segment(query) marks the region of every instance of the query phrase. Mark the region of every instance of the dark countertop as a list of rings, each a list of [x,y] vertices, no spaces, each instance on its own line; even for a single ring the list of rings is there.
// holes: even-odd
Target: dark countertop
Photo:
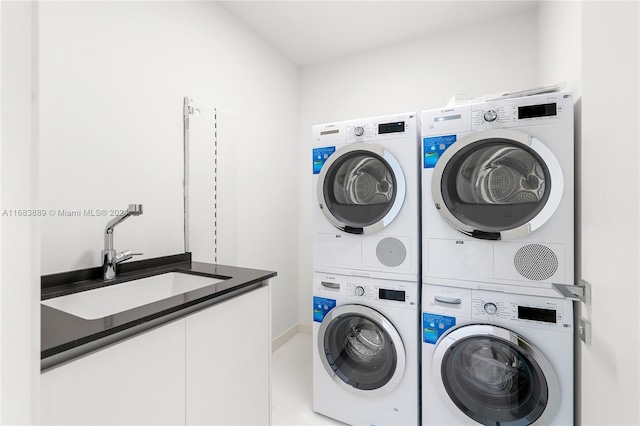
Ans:
[[[179,295],[148,304],[95,320],[87,320],[41,304],[41,367],[43,371],[54,366],[154,327],[171,321],[238,295],[266,285],[269,279],[276,276],[276,272],[197,262],[192,262],[190,253],[146,260],[119,265],[118,275],[114,281],[105,282],[100,278],[101,268],[94,268],[45,276],[41,279],[42,291],[42,300],[116,284],[169,272],[180,272],[221,279],[223,281]]]

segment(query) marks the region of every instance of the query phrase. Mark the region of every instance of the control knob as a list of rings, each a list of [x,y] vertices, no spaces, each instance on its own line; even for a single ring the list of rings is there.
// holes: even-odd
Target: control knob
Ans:
[[[357,286],[355,289],[355,294],[358,296],[363,296],[365,292],[365,289],[361,286]]]
[[[495,110],[489,110],[484,113],[484,117],[485,121],[490,122],[492,122],[496,120],[498,116]]]
[[[484,305],[484,309],[486,313],[492,315],[496,314],[498,310],[497,306],[493,303],[487,303]]]
[[[354,132],[356,136],[362,136],[364,133],[364,128],[361,126],[357,126],[354,128]]]

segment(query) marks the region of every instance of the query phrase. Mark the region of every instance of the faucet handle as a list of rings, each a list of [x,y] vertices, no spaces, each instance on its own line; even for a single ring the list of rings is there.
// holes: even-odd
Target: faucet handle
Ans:
[[[128,213],[135,216],[140,215],[143,213],[143,205],[141,204],[129,204],[128,207]]]
[[[125,250],[115,255],[115,263],[119,263],[130,259],[134,256],[141,255],[143,255],[143,253],[132,253],[131,250]]]

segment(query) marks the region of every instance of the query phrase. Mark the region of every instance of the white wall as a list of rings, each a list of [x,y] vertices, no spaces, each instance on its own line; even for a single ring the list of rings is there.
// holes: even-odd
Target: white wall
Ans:
[[[0,78],[1,94],[0,102],[1,118],[1,173],[0,272],[0,424],[37,424],[38,408],[40,334],[40,320],[39,309],[40,287],[39,266],[40,228],[38,220],[20,214],[27,215],[38,207],[38,127],[34,116],[37,112],[37,83],[35,79],[37,64],[33,56],[37,51],[37,20],[37,6],[29,2],[0,2],[1,34]]]
[[[577,424],[592,425],[639,425],[640,342],[638,306],[640,296],[639,251],[638,246],[640,177],[638,170],[640,131],[638,127],[640,86],[639,75],[640,34],[638,28],[640,9],[637,2],[541,2],[539,19],[540,75],[541,83],[568,80],[568,88],[576,94],[576,136],[577,276],[589,282],[593,292],[591,305],[577,304],[578,314],[592,323],[592,340],[590,346],[578,340],[576,353],[577,391]]]
[[[537,73],[537,17],[536,8],[528,11],[439,34],[353,56],[308,67],[302,69],[300,79],[300,117],[298,171],[300,178],[299,196],[300,200],[299,228],[300,254],[299,291],[299,323],[311,325],[311,292],[312,262],[311,207],[313,201],[311,183],[311,127],[315,124],[379,115],[424,110],[444,106],[453,94],[470,93],[478,96],[502,91],[522,89],[539,84]],[[494,43],[484,44],[480,40],[490,40]],[[519,34],[515,38],[508,34]]]
[[[225,120],[225,131],[219,135],[220,150],[235,164],[221,166],[220,184],[233,184],[238,193],[221,188],[228,198],[219,200],[222,233],[230,239],[219,243],[219,259],[236,259],[239,266],[278,271],[273,290],[273,332],[276,336],[297,322],[297,291],[297,238],[289,229],[297,229],[297,169],[290,165],[297,160],[296,120],[298,68],[249,30],[217,2],[44,2],[40,5],[41,167],[41,207],[48,209],[122,209],[130,203],[143,203],[144,214],[130,218],[115,229],[114,248],[144,252],[146,258],[183,252],[183,215],[182,186],[183,136],[182,107],[184,95],[216,107]],[[110,217],[56,217],[45,218],[42,231],[42,274],[98,266],[103,243],[103,229]],[[226,246],[234,255],[227,257]]]
[[[538,63],[537,68],[539,84],[553,84],[561,82],[566,82],[566,89],[572,92],[575,99],[579,99],[582,87],[582,3],[577,1],[542,1],[538,8],[538,27],[537,31],[538,47]]]
[[[640,130],[640,81],[640,2],[615,2],[584,2],[582,6],[582,101],[581,158],[582,165],[581,202],[582,261],[579,276],[589,282],[592,288],[592,305],[582,307],[581,314],[592,323],[592,345],[581,345],[582,402],[581,407],[582,425],[640,425],[639,403],[640,399],[640,317],[638,307],[640,300],[640,197],[639,150]]]

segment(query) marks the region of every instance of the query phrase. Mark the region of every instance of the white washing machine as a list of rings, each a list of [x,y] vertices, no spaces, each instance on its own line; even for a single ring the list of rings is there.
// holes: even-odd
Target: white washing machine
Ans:
[[[422,261],[422,282],[438,284],[448,279],[450,285],[459,286],[468,283],[469,288],[474,288],[472,281],[502,285],[516,285],[551,291],[551,283],[574,284],[574,148],[573,99],[570,93],[554,93],[465,105],[422,112]]]
[[[315,271],[365,275],[373,277],[419,281],[420,257],[419,253],[420,165],[420,127],[416,112],[339,122],[313,126],[313,180],[314,204],[313,210],[314,238],[313,262]]]
[[[422,420],[424,425],[563,425],[574,425],[573,302],[566,299],[513,294],[431,285],[424,285],[422,300]]]
[[[315,412],[352,425],[419,425],[419,314],[418,283],[319,273],[314,273],[313,286],[313,408]]]

